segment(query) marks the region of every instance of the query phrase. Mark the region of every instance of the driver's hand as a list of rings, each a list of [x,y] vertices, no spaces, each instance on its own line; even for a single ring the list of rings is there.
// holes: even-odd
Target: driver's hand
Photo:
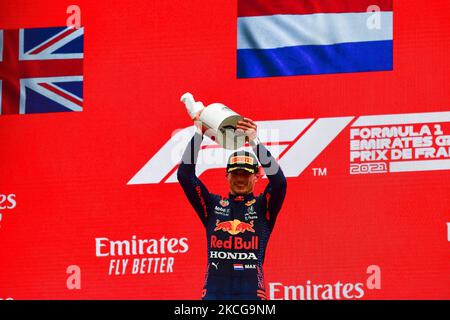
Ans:
[[[243,118],[243,120],[237,122],[236,129],[236,130],[240,130],[244,131],[244,132],[247,137],[249,141],[253,141],[257,136],[257,127],[256,123],[252,120],[248,118]]]

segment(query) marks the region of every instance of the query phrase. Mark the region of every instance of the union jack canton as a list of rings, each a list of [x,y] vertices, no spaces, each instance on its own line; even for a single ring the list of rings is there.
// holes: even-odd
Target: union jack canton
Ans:
[[[84,28],[76,29],[72,27],[52,27],[50,28],[33,28],[13,30],[0,30],[0,115],[79,111],[83,111],[83,52]]]

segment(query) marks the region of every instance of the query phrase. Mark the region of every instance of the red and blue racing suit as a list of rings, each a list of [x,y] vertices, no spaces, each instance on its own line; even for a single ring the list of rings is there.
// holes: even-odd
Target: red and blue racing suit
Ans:
[[[253,147],[253,151],[261,164],[269,181],[263,193],[257,196],[252,193],[243,196],[229,195],[225,197],[210,193],[206,187],[195,174],[195,167],[202,140],[202,134],[196,133],[187,146],[177,173],[178,179],[190,203],[206,228],[208,259],[205,281],[202,297],[205,300],[217,299],[222,300],[266,300],[266,292],[264,283],[263,268],[266,247],[285,197],[287,186],[286,178],[278,164],[264,145],[260,143]]]

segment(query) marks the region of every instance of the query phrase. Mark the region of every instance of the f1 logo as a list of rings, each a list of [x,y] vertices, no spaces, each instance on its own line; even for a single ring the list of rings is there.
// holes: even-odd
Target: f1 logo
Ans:
[[[309,119],[299,119],[264,121],[257,122],[259,139],[263,142],[272,154],[279,162],[286,177],[298,177],[333,140],[348,126],[355,128],[378,126],[400,125],[424,123],[437,123],[450,122],[450,112],[439,112],[359,116],[356,120],[354,116],[344,117]],[[172,183],[177,182],[176,171],[181,160],[183,152],[194,133],[194,127],[188,127],[175,132],[169,140],[132,178],[128,183],[129,185],[142,184]],[[225,168],[228,157],[233,151],[223,149],[207,137],[203,140],[196,166],[197,176],[208,170],[218,168]],[[415,160],[406,163],[392,162],[389,170],[384,163],[370,163],[371,166],[376,165],[376,169],[369,167],[362,167],[359,163],[357,168],[350,166],[350,172],[356,171],[367,170],[383,172],[417,171],[430,170],[450,170],[450,159],[428,161],[425,168],[420,166]]]
[[[301,174],[309,165],[335,138],[349,123],[354,117],[341,117],[337,118],[301,119],[266,121],[257,121],[259,139],[265,144],[274,157],[279,159],[279,163],[287,177],[295,177]],[[177,182],[176,175],[176,170],[186,147],[194,133],[194,127],[189,127],[176,132],[172,137],[137,173],[128,183],[129,185],[140,184],[170,183]],[[210,169],[226,167],[226,160],[233,151],[224,149],[205,136],[198,158],[196,169],[198,176]]]

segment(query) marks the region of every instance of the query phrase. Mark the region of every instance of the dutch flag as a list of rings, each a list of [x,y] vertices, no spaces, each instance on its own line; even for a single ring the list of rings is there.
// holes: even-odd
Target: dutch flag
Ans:
[[[298,75],[393,70],[393,17],[392,0],[238,0],[237,78],[247,78]]]
[[[243,264],[233,264],[234,270],[244,270],[244,268]]]

